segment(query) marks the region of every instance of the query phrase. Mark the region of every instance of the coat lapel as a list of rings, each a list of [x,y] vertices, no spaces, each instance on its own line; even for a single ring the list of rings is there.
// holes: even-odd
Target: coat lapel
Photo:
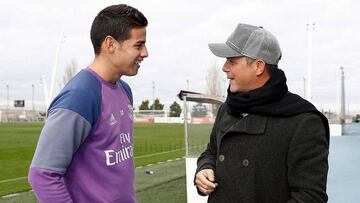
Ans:
[[[233,116],[226,113],[224,117],[222,118],[219,126],[220,130],[218,140],[217,138],[218,145],[219,147],[223,137],[230,133],[233,133],[247,135],[259,135],[264,134],[266,128],[267,120],[268,122],[268,117],[259,115],[249,114],[242,118],[237,117],[233,117]]]

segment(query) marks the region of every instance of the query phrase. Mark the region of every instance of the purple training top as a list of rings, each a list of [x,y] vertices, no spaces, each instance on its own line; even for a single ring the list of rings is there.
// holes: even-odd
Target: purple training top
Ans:
[[[42,202],[49,202],[53,203],[60,202],[111,202],[132,203],[136,202],[134,183],[133,138],[133,123],[131,90],[127,84],[121,80],[116,84],[112,84],[105,81],[89,68],[79,72],[65,87],[53,101],[49,108],[47,121],[41,133],[29,172],[29,181],[38,199]]]

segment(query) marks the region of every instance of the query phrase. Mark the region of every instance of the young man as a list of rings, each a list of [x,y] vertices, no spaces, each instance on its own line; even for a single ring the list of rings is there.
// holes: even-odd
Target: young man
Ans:
[[[220,108],[213,128],[208,146],[199,158],[195,181],[198,191],[202,195],[209,195],[208,202],[247,202],[270,203],[301,202],[305,203],[316,202],[327,202],[326,186],[328,167],[329,131],[327,119],[311,104],[297,95],[288,92],[285,74],[277,66],[282,54],[277,39],[269,32],[261,27],[244,24],[239,24],[230,36],[225,44],[209,44],[210,50],[217,56],[227,58],[222,70],[226,73],[230,83],[226,101]]]
[[[121,4],[107,7],[98,13],[93,22],[91,29],[91,40],[94,48],[95,58],[91,65],[77,74],[64,88],[52,102],[48,110],[47,121],[41,133],[29,172],[29,181],[36,195],[40,202],[122,202],[131,203],[136,202],[134,186],[133,135],[132,104],[132,96],[130,88],[125,82],[119,79],[124,75],[132,76],[137,74],[141,61],[149,55],[145,45],[147,20],[142,13],[136,9],[126,5]]]

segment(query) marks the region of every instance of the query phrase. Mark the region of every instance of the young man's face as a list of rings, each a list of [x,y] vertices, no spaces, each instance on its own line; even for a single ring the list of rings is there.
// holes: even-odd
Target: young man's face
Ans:
[[[228,80],[229,78],[230,90],[232,92],[247,92],[251,90],[256,89],[256,78],[257,80],[256,73],[256,69],[253,64],[254,63],[248,64],[246,58],[246,57],[236,57],[232,58],[227,58],[222,70],[226,73]]]
[[[143,59],[147,57],[148,53],[147,49],[145,45],[146,39],[146,28],[134,28],[130,30],[130,38],[121,42],[116,42],[118,43],[115,49],[114,55],[112,56],[112,60],[114,65],[118,72],[122,75],[132,76],[137,74],[138,70]]]

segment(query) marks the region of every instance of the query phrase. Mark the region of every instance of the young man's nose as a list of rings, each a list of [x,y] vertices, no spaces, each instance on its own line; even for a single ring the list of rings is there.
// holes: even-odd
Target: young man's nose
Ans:
[[[141,51],[141,56],[144,58],[148,57],[148,51],[145,45],[144,47]]]

